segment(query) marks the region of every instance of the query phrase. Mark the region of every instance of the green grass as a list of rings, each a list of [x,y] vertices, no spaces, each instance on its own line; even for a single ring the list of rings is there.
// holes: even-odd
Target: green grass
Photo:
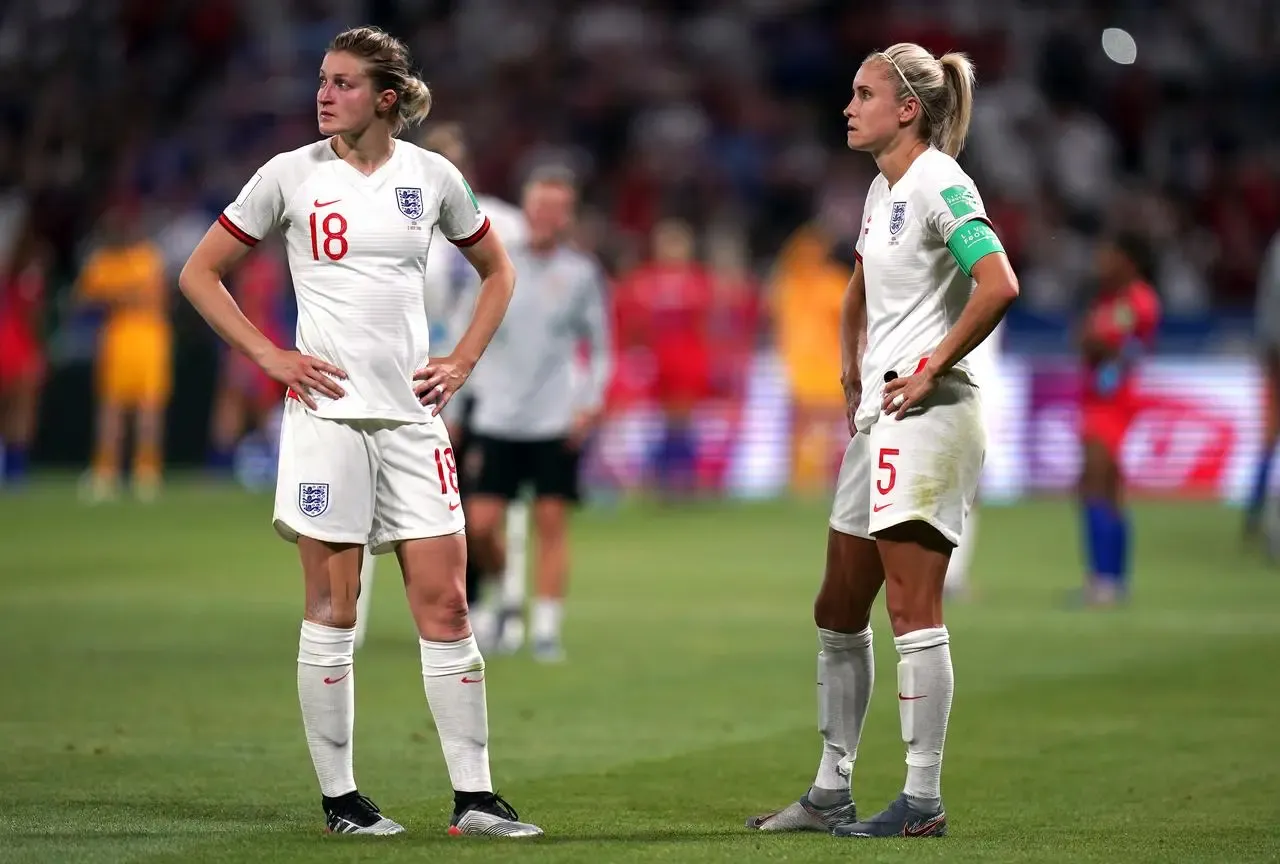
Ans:
[[[1237,548],[1236,515],[1209,505],[1144,505],[1137,513],[1137,592],[1131,608],[1103,614],[1066,611],[1061,597],[1077,580],[1077,531],[1068,505],[1045,502],[984,513],[975,600],[948,610],[958,679],[944,778],[952,835],[941,841],[839,841],[823,836],[759,836],[741,827],[745,816],[788,803],[811,781],[820,745],[815,728],[815,640],[809,614],[824,551],[825,508],[808,502],[587,513],[575,527],[576,580],[567,612],[567,665],[541,668],[524,658],[493,658],[488,669],[493,767],[500,789],[550,836],[525,844],[447,838],[448,783],[421,689],[416,646],[392,559],[383,559],[370,641],[359,657],[357,767],[361,787],[410,831],[397,839],[322,837],[318,798],[297,715],[294,673],[301,592],[293,548],[273,537],[268,500],[227,490],[175,487],[159,505],[77,506],[65,486],[48,486],[0,499],[5,544],[0,565],[0,862],[653,861],[1246,862],[1280,858],[1280,692],[1271,663],[1280,659],[1280,577]],[[892,683],[896,659],[883,613],[876,615],[879,686],[861,747],[855,787],[864,811],[879,809],[899,790],[904,769]]]

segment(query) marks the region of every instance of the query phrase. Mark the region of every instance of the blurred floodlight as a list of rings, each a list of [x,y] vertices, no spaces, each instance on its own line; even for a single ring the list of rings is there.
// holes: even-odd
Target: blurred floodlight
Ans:
[[[1137,47],[1136,42],[1131,34],[1125,30],[1118,28],[1107,28],[1102,33],[1101,42],[1104,52],[1109,59],[1117,64],[1128,65],[1135,62],[1137,54]]]

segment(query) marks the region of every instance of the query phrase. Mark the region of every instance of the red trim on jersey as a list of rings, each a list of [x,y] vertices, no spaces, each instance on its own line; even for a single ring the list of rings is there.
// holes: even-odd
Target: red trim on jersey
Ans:
[[[470,236],[462,239],[449,241],[457,247],[462,248],[468,247],[477,243],[486,236],[491,227],[490,220],[486,216],[484,221],[480,227]]]
[[[291,388],[287,388],[285,396],[286,396],[286,399],[290,399],[295,400],[301,402],[301,398],[298,393]]]
[[[219,215],[217,222],[234,237],[241,242],[250,247],[255,246],[260,240],[253,237],[237,226],[224,213]]]
[[[912,374],[920,374],[924,370],[930,359],[929,355],[921,358],[917,366]]]
[[[863,263],[863,255],[855,249],[854,252],[856,261],[859,263]]]

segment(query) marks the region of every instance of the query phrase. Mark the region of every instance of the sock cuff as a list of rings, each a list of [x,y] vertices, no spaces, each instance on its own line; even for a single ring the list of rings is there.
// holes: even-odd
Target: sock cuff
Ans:
[[[850,651],[869,648],[872,643],[873,629],[869,626],[861,631],[854,633],[845,633],[818,628],[820,646],[825,651]]]
[[[906,655],[949,644],[949,634],[945,626],[934,628],[927,628],[910,632],[894,638],[894,644],[899,654]]]
[[[333,667],[349,665],[353,662],[355,642],[355,628],[336,628],[304,620],[300,629],[298,661],[300,664],[323,667]]]
[[[484,672],[485,662],[473,634],[463,639],[453,642],[434,642],[420,639],[422,674],[426,677],[444,677],[475,672]]]

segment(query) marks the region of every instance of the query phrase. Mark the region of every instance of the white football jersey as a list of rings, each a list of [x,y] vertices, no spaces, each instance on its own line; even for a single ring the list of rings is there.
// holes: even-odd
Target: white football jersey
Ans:
[[[918,157],[893,189],[883,175],[877,175],[869,190],[864,211],[864,223],[855,248],[865,276],[867,317],[867,346],[862,365],[863,398],[855,419],[858,430],[866,431],[880,418],[885,373],[892,371],[901,377],[914,373],[957,321],[972,292],[972,277],[961,268],[947,245],[955,232],[968,222],[988,219],[974,184],[953,158],[932,147]],[[970,361],[966,358],[954,365],[956,370],[973,380]]]
[[[440,355],[453,349],[469,321],[473,303],[472,290],[479,280],[470,264],[460,252],[445,242],[438,225],[434,232],[432,251],[427,260],[425,282],[426,313],[431,326],[433,352]],[[527,231],[524,214],[519,208],[496,197],[479,194],[478,198],[481,209],[490,220],[491,228],[507,248],[524,241]]]
[[[368,177],[337,156],[328,139],[274,157],[253,176],[219,218],[220,225],[246,244],[253,245],[278,226],[283,232],[299,311],[295,345],[300,351],[331,363],[348,373],[341,385],[347,394],[336,401],[315,393],[319,416],[334,419],[379,419],[410,422],[432,422],[430,409],[422,407],[413,391],[412,374],[427,363],[431,346],[424,302],[424,276],[434,228],[457,247],[477,243],[491,225],[461,173],[443,157],[398,139],[388,160]]]

